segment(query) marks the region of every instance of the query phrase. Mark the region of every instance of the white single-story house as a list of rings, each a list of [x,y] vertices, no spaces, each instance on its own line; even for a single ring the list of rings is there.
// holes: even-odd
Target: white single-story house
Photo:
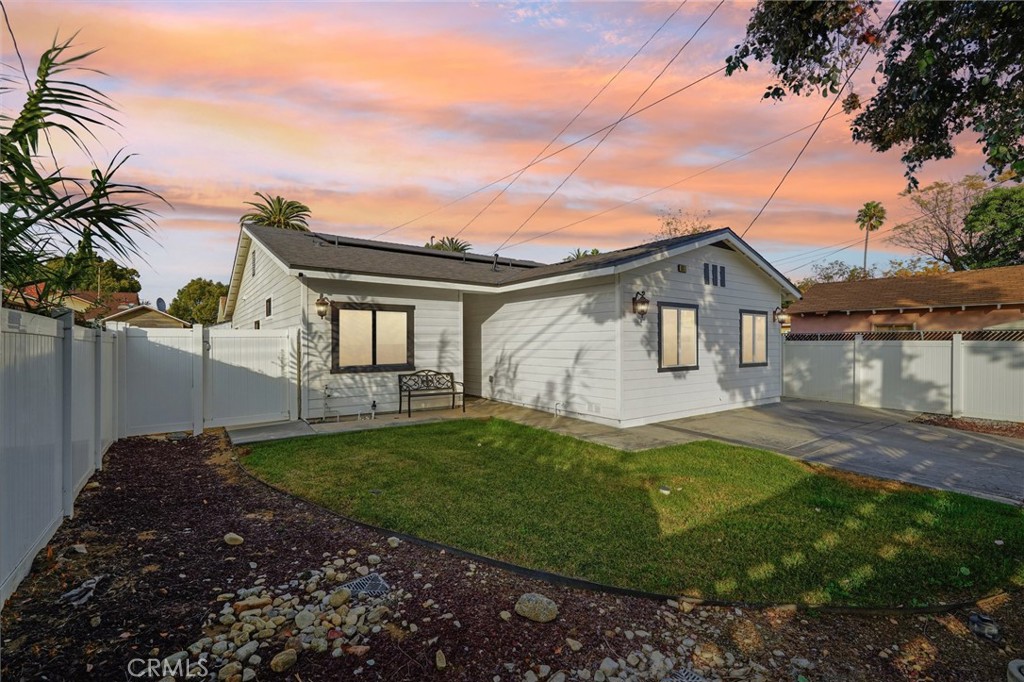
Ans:
[[[298,328],[296,351],[300,373],[300,417],[306,419],[369,412],[373,404],[380,413],[399,410],[397,375],[425,369],[454,373],[467,394],[621,427],[625,427],[781,400],[781,336],[775,314],[783,301],[800,298],[798,289],[729,228],[680,237],[551,265],[354,238],[247,225],[240,232],[228,295],[223,302],[220,319],[242,329]],[[317,300],[331,302],[323,317],[317,313]]]

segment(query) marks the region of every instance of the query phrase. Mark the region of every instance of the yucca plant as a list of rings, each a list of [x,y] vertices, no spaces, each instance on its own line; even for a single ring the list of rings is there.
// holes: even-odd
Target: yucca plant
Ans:
[[[308,221],[311,212],[309,207],[299,201],[287,200],[280,196],[271,197],[260,192],[256,192],[255,196],[259,197],[260,202],[243,202],[247,205],[252,206],[253,210],[241,216],[238,222],[309,232]]]
[[[60,286],[52,270],[45,266],[46,261],[72,253],[84,240],[99,252],[123,259],[139,253],[139,240],[152,233],[154,214],[148,205],[163,198],[142,186],[115,182],[115,177],[130,157],[119,151],[104,168],[95,164],[85,138],[96,138],[95,129],[114,127],[116,109],[99,90],[71,78],[75,72],[97,72],[80,65],[96,51],[73,53],[72,38],[62,42],[56,40],[40,59],[34,83],[27,84],[26,101],[15,117],[0,111],[0,270],[5,300],[17,299],[21,288],[30,283],[52,283],[51,290]],[[68,136],[87,157],[92,166],[88,179],[68,174],[51,151],[50,134]],[[0,92],[14,91],[12,78],[4,77]],[[41,138],[47,147],[45,156],[40,150]]]

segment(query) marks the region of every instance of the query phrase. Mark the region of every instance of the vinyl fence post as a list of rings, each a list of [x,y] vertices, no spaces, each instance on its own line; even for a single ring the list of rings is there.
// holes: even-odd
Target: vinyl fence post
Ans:
[[[963,417],[965,403],[963,373],[963,333],[956,333],[952,335],[951,348],[951,382],[950,393],[952,417]]]
[[[197,436],[203,434],[204,420],[204,388],[203,373],[207,354],[203,325],[197,324],[192,327],[192,395],[193,417],[193,435]]]
[[[861,398],[861,361],[863,338],[863,334],[856,334],[854,340],[854,344],[853,361],[854,365],[853,370],[853,405],[859,405]]]
[[[103,409],[103,385],[104,369],[102,364],[104,336],[102,330],[98,329],[95,331],[94,362],[94,395],[93,399],[94,407],[94,454],[93,471],[102,469],[103,450],[102,452],[103,431],[102,427],[104,418]]]
[[[61,406],[61,459],[63,515],[69,518],[73,517],[74,491],[72,445],[73,368],[74,314],[73,310],[66,310],[57,317],[62,322],[62,379],[60,396]]]
[[[128,402],[128,369],[127,365],[128,347],[128,330],[126,326],[117,330],[115,339],[117,363],[117,376],[115,401],[117,405],[117,435],[119,439],[127,437],[128,425],[128,412],[127,408]]]

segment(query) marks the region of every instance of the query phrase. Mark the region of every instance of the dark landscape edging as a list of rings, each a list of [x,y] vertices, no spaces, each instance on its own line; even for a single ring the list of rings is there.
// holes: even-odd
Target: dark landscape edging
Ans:
[[[976,606],[982,601],[1009,594],[1006,590],[999,590],[972,600],[918,607],[867,607],[731,601],[695,598],[679,595],[669,595],[608,585],[522,566],[390,529],[381,527],[349,517],[334,510],[285,490],[258,477],[243,466],[236,447],[232,445],[234,465],[249,479],[275,492],[294,500],[311,506],[346,522],[384,535],[393,536],[410,543],[447,553],[507,571],[514,574],[560,586],[619,596],[631,597],[663,602],[670,600],[704,606],[761,610],[774,610],[860,616],[896,616],[942,614]]]

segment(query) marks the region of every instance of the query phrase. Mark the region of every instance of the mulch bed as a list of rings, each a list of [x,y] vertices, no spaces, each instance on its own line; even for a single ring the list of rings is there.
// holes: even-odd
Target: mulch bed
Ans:
[[[912,420],[915,422],[980,433],[1024,439],[1024,423],[970,418],[955,418],[947,415],[931,414],[924,414]]]
[[[266,579],[268,585],[284,583],[322,564],[325,555],[354,549],[361,557],[376,553],[383,559],[377,570],[393,585],[412,593],[403,617],[419,625],[416,632],[386,630],[372,637],[368,653],[337,657],[305,650],[287,673],[274,673],[266,666],[276,649],[265,650],[258,679],[319,680],[520,680],[543,664],[576,680],[578,670],[596,671],[604,657],[621,658],[642,645],[626,638],[625,630],[650,632],[649,643],[684,667],[702,666],[710,679],[740,670],[748,679],[791,680],[953,680],[963,682],[1005,679],[1007,662],[1024,656],[1024,602],[1019,594],[992,600],[981,607],[999,623],[1006,639],[1001,649],[968,632],[966,611],[947,615],[852,616],[697,607],[688,613],[660,603],[559,587],[482,565],[472,569],[466,559],[409,543],[390,548],[384,535],[351,524],[261,485],[242,474],[219,433],[174,442],[156,438],[133,438],[116,443],[108,454],[106,467],[78,499],[75,518],[65,522],[47,549],[35,561],[32,573],[2,611],[2,680],[131,679],[125,669],[132,658],[166,657],[203,637],[205,616],[218,610],[217,594]],[[508,623],[500,617],[525,592],[541,592],[559,604],[559,616],[553,623],[537,624],[514,615]],[[59,596],[92,576],[105,575],[92,598],[78,608],[59,603]],[[245,537],[244,545],[229,547],[222,538],[229,531]],[[448,666],[439,671],[435,653],[443,650]],[[578,652],[566,645],[567,636],[584,644]],[[87,554],[75,552],[74,544],[86,544]]]

